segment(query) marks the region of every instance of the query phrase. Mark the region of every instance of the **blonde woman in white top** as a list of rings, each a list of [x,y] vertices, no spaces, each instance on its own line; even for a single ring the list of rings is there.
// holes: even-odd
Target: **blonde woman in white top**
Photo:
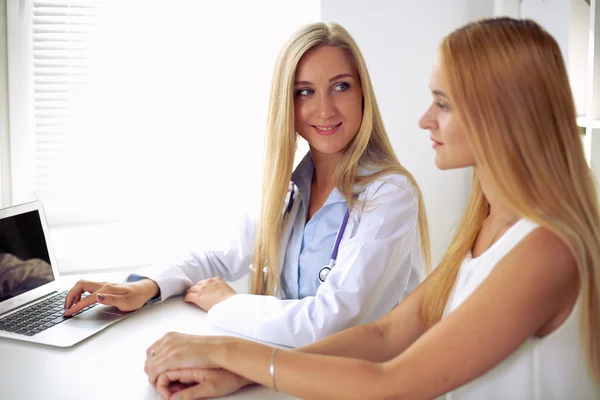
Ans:
[[[150,347],[145,369],[151,381],[165,398],[176,392],[171,398],[196,398],[229,393],[253,381],[305,399],[428,399],[444,395],[451,399],[600,399],[600,219],[596,192],[576,126],[575,109],[564,64],[557,42],[534,21],[501,18],[476,21],[455,31],[443,40],[429,83],[434,100],[419,122],[430,133],[439,169],[474,167],[472,193],[466,212],[445,257],[430,277],[388,315],[370,324],[352,328],[295,351],[276,350],[260,344],[227,337],[196,337],[169,333]]]

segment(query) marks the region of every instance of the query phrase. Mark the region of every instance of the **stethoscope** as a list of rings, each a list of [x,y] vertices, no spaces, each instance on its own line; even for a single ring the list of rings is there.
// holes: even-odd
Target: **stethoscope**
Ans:
[[[336,263],[339,247],[348,222],[349,216],[349,207],[347,209],[337,234],[333,249],[330,258],[330,262],[326,265],[321,268],[318,273],[318,278],[321,283],[325,282],[329,274]],[[292,184],[290,195],[290,199],[286,211],[286,215],[291,211],[294,201],[294,187]]]

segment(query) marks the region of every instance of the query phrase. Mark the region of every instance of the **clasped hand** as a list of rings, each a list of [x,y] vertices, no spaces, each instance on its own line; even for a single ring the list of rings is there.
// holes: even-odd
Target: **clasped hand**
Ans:
[[[251,382],[238,375],[219,368],[215,360],[215,356],[218,346],[230,338],[198,336],[170,332],[148,348],[146,354],[147,356],[144,369],[148,376],[149,381],[156,389],[164,399],[193,399],[210,397],[223,396],[237,391]]]

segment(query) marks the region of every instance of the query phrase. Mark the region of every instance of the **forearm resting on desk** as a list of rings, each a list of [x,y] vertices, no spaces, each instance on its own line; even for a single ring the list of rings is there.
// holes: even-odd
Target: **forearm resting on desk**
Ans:
[[[225,344],[218,346],[220,350],[215,353],[215,361],[217,365],[238,374],[243,375],[254,381],[267,387],[276,388],[289,394],[303,398],[319,398],[328,399],[341,398],[345,399],[356,398],[369,398],[373,388],[365,382],[375,383],[382,378],[382,364],[368,361],[350,358],[330,357],[293,351],[282,350],[274,353],[272,349],[262,344],[236,339],[230,339]],[[272,374],[270,366],[274,367]],[[353,377],[350,381],[347,377]]]
[[[376,322],[348,329],[312,344],[301,348],[293,350],[301,353],[328,355],[358,359],[375,362],[381,362],[389,360],[396,356],[397,354],[392,346],[381,346],[386,337]],[[239,388],[255,384],[255,382],[237,374],[231,373],[232,375],[221,374],[213,384],[217,393],[221,385],[230,386],[226,381],[230,380],[235,381]]]

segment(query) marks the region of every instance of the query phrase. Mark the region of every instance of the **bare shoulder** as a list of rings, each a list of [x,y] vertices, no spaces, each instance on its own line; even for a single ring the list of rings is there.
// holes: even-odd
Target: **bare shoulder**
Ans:
[[[506,258],[506,262],[517,263],[524,266],[527,265],[529,269],[541,269],[547,274],[568,277],[577,273],[577,268],[575,258],[566,243],[556,234],[548,229],[543,227],[539,227],[531,232]]]
[[[533,231],[502,260],[493,273],[496,283],[518,282],[518,286],[512,296],[529,303],[529,307],[521,306],[523,310],[529,309],[530,312],[544,317],[535,329],[536,336],[545,336],[561,325],[571,312],[579,293],[579,276],[575,258],[568,246],[558,235],[546,228],[540,227]],[[519,286],[530,294],[518,294]]]

